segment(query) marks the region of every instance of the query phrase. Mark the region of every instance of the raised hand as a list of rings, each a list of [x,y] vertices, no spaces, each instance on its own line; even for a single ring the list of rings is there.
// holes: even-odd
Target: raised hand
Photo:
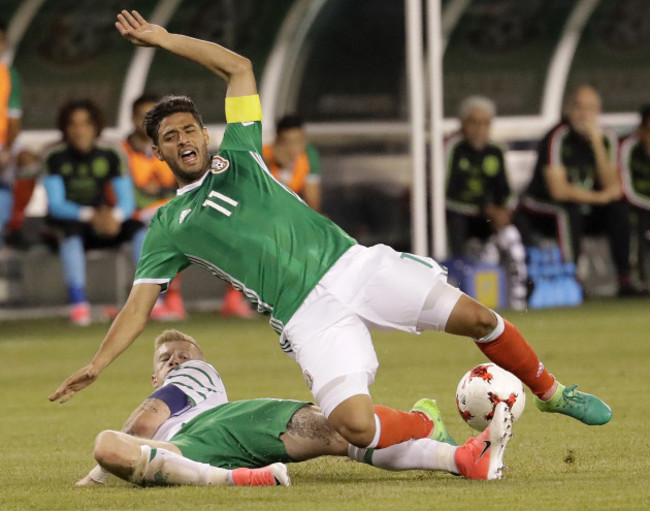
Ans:
[[[161,41],[168,32],[162,27],[148,23],[140,13],[134,10],[130,12],[123,10],[117,16],[118,21],[114,24],[123,37],[135,45],[149,47],[155,47],[160,45]]]
[[[587,137],[593,146],[603,144],[603,133],[602,129],[598,123],[597,119],[594,115],[594,117],[585,122],[585,133]]]

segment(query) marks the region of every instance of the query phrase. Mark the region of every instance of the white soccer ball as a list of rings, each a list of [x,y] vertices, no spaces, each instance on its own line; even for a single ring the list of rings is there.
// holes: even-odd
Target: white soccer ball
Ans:
[[[483,431],[491,421],[496,405],[500,402],[506,402],[512,413],[515,421],[519,418],[523,412],[525,406],[526,396],[522,382],[511,373],[492,363],[486,363],[474,367],[463,376],[458,385],[456,393],[456,400],[458,411],[465,422],[473,428],[479,431]]]

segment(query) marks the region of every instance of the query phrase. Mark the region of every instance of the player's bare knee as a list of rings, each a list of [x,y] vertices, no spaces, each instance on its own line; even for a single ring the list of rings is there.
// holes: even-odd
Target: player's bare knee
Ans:
[[[481,338],[489,334],[497,327],[497,320],[493,311],[481,305],[475,312],[475,327],[477,331],[476,335],[471,336],[477,338]]]
[[[118,438],[117,432],[110,430],[106,430],[99,433],[96,438],[94,448],[93,454],[97,462],[103,465],[114,463],[116,455],[116,446]]]
[[[497,320],[494,312],[467,295],[463,295],[454,308],[445,328],[448,333],[466,336],[473,338],[481,338],[492,332],[497,325]]]
[[[333,425],[339,434],[350,443],[359,447],[366,447],[373,441],[375,433],[375,424],[374,415],[368,416],[364,414],[350,414],[333,423]]]
[[[358,392],[345,399],[335,406],[327,416],[327,418],[336,431],[346,440],[356,446],[365,447],[373,442],[375,433],[375,417],[373,404],[371,398],[367,392],[367,375],[362,375],[364,379],[363,382],[363,388],[366,392],[362,392],[362,385],[358,386]]]

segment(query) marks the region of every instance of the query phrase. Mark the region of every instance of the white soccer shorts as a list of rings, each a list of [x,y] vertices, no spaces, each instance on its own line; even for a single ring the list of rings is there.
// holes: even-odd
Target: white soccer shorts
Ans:
[[[378,364],[369,329],[390,330],[396,329],[418,334],[418,321],[425,301],[436,283],[446,283],[446,270],[432,259],[398,252],[385,245],[369,247],[354,245],[331,268],[307,297],[284,328],[281,341],[289,344],[311,391],[326,417],[345,399],[358,394],[369,394],[368,387],[374,380]],[[443,294],[435,307],[441,329],[445,324],[459,296]]]

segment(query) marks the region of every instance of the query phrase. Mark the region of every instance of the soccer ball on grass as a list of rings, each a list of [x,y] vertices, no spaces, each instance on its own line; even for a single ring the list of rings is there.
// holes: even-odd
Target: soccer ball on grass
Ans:
[[[492,419],[496,405],[500,402],[506,402],[516,420],[520,417],[524,409],[526,397],[522,382],[516,376],[492,363],[486,363],[474,367],[461,378],[456,391],[456,400],[458,411],[465,422],[473,428],[479,431],[483,431]]]

